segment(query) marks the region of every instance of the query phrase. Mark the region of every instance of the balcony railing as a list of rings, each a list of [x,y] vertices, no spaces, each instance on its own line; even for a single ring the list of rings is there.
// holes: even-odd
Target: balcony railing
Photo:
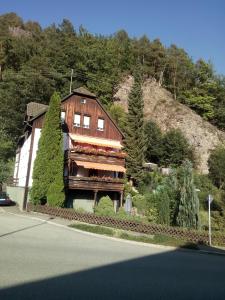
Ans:
[[[124,187],[124,180],[119,178],[101,177],[83,177],[69,176],[66,180],[66,184],[69,189],[93,190],[102,191],[123,191]]]
[[[82,153],[91,155],[95,155],[106,156],[120,158],[124,158],[126,157],[126,153],[121,151],[120,152],[110,151],[105,150],[101,149],[87,148],[79,146],[76,146],[70,149],[69,148],[69,153]]]

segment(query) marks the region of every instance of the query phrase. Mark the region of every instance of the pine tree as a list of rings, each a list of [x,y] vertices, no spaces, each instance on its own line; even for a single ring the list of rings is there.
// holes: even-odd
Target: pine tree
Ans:
[[[192,164],[188,161],[186,160],[181,168],[179,182],[180,180],[180,199],[178,207],[177,224],[178,225],[182,227],[193,228],[197,229],[198,227],[199,229],[199,201],[198,197],[194,183],[192,168]]]
[[[143,113],[144,105],[142,94],[142,77],[140,72],[138,68],[135,73],[134,78],[134,83],[130,92],[128,102],[128,114],[127,121],[126,138],[125,142],[126,146],[126,150],[128,154],[127,161],[127,175],[133,178],[135,184],[139,184],[143,176],[143,167],[145,151],[145,145],[144,122],[144,117]]]
[[[48,205],[58,205],[60,202],[60,207],[64,201],[63,192],[64,188],[63,179],[63,167],[64,161],[62,143],[62,134],[60,118],[60,103],[61,103],[59,95],[55,92],[51,98],[48,110],[46,114],[39,143],[38,148],[36,159],[34,164],[33,177],[33,184],[30,196],[31,200],[34,204],[45,203],[48,197]],[[53,198],[55,198],[55,203],[53,199]]]

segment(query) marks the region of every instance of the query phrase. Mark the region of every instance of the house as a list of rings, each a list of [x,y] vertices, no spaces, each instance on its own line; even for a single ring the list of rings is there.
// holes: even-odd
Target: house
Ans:
[[[62,99],[61,106],[61,117],[63,133],[63,144],[65,155],[64,179],[67,198],[68,207],[83,208],[91,212],[102,194],[109,194],[114,201],[115,206],[122,205],[123,193],[124,188],[123,179],[126,171],[125,166],[125,158],[126,154],[123,151],[123,134],[116,124],[107,112],[95,95],[84,88],[78,88],[69,95]],[[14,185],[21,190],[22,198],[20,201],[25,210],[29,195],[29,190],[32,185],[32,173],[37,151],[45,114],[48,108],[47,106],[33,102],[27,105],[24,134],[21,137],[18,143],[14,173]]]

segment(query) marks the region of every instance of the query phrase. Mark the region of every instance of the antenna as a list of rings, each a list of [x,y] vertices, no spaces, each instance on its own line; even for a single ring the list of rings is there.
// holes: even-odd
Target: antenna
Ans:
[[[70,86],[70,95],[72,91],[72,86],[73,72],[75,70],[71,69],[71,73]]]

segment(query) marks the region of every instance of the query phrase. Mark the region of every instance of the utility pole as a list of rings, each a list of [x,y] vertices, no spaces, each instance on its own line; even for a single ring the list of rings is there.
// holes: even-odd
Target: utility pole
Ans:
[[[71,69],[71,73],[70,86],[70,95],[72,91],[72,87],[73,73],[73,69]]]

